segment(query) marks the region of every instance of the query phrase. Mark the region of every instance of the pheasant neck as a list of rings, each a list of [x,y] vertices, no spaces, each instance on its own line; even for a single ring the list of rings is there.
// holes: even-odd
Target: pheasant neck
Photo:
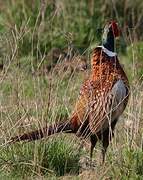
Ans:
[[[115,50],[115,41],[113,33],[110,33],[106,35],[108,36],[104,39],[103,40],[102,45],[107,49],[110,51],[114,52]]]

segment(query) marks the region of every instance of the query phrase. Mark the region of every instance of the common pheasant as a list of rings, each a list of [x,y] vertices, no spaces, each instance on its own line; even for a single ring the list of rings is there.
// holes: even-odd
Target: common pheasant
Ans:
[[[57,48],[52,48],[48,54],[47,56],[48,62],[48,64],[46,66],[47,71],[50,72],[56,72],[57,74],[61,74],[63,70],[63,72],[64,72],[68,70],[70,73],[71,75],[73,71],[83,71],[87,69],[87,58],[85,56],[81,55],[80,54],[76,48],[75,49],[71,43],[69,46],[63,49]]]
[[[11,138],[11,142],[17,142],[26,140],[30,141],[40,139],[55,133],[63,132],[70,133],[74,133],[78,136],[84,138],[90,138],[91,145],[90,156],[92,159],[93,150],[98,140],[101,140],[103,146],[102,151],[103,163],[105,158],[105,154],[108,146],[111,139],[114,135],[114,129],[119,117],[123,112],[127,104],[129,95],[129,84],[128,79],[122,67],[119,62],[117,55],[115,51],[115,39],[120,35],[120,31],[118,25],[115,21],[110,21],[112,22],[107,23],[104,29],[102,41],[102,45],[95,48],[92,55],[91,60],[91,72],[88,79],[83,83],[78,99],[76,102],[73,112],[70,118],[66,122],[56,123],[37,130],[14,137]]]
[[[66,58],[60,62],[56,64],[54,68],[53,67],[53,72],[58,73],[56,74],[61,75],[62,72],[63,75],[68,74],[71,76],[74,72],[78,72],[87,70],[87,58],[85,56],[79,55],[74,57],[73,57],[70,59]]]

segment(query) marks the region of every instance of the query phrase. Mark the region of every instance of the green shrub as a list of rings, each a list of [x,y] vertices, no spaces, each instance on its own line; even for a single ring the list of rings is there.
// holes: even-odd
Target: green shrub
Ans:
[[[79,167],[79,160],[81,152],[79,151],[77,147],[78,147],[72,139],[71,137],[67,138],[66,136],[61,136],[63,137],[55,137],[43,142],[30,143],[26,144],[17,144],[6,148],[2,150],[1,148],[0,161],[0,166],[1,172],[13,177],[18,176],[22,177],[27,176],[33,176],[37,174],[47,175],[47,176],[51,174],[53,175],[55,174],[59,176],[59,175],[63,175],[68,173],[72,174],[73,173],[78,173]]]
[[[131,63],[134,71],[134,74],[138,76],[139,77],[141,77],[143,74],[143,42],[141,41],[142,42],[137,42],[132,44],[132,45],[127,48],[128,63],[129,63],[131,67]]]

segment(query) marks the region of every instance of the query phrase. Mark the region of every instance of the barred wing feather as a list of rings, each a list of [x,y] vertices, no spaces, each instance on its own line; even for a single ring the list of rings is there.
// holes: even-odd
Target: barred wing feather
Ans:
[[[123,81],[122,80],[118,80],[109,92],[105,91],[101,95],[101,96],[97,98],[97,101],[93,102],[90,108],[89,117],[89,123],[91,132],[95,134],[100,131],[103,130],[104,130],[111,125],[111,121],[112,122],[122,114],[124,110],[126,105],[125,106],[124,100],[126,99],[127,95],[127,90],[125,85]]]

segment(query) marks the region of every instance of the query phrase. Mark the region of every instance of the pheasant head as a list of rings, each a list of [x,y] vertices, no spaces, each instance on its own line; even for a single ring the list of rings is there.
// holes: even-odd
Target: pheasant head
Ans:
[[[110,51],[114,52],[115,50],[115,38],[119,37],[120,35],[120,30],[117,23],[114,21],[110,21],[112,22],[109,22],[105,25],[103,34],[102,39],[102,45],[107,49]]]

